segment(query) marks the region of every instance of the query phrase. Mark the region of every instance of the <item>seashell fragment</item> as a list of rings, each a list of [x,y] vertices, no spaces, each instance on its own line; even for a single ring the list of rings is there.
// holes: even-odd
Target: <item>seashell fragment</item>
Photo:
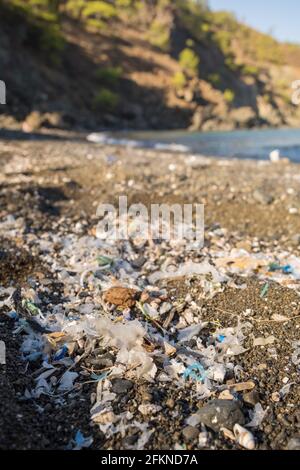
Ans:
[[[227,438],[233,441],[235,441],[235,435],[228,429],[224,427],[223,427],[220,429],[223,433],[225,438]]]
[[[162,409],[161,406],[156,405],[152,404],[141,404],[138,408],[138,409],[142,415],[146,416],[149,415],[153,415],[157,413]]]
[[[234,429],[233,428],[235,438],[237,443],[244,448],[248,450],[254,450],[255,448],[255,440],[253,434],[238,424],[235,424]]]
[[[115,422],[116,421],[116,417],[112,410],[106,408],[101,411],[97,413],[94,414],[91,419],[92,419],[92,421],[98,424],[111,424]]]
[[[255,387],[255,383],[252,381],[247,381],[249,382],[245,382],[234,384],[231,386],[229,387],[231,388],[236,392],[249,391],[253,390]]]
[[[175,347],[165,341],[164,342],[164,346],[165,352],[167,356],[171,356],[175,354],[177,350],[176,349]]]

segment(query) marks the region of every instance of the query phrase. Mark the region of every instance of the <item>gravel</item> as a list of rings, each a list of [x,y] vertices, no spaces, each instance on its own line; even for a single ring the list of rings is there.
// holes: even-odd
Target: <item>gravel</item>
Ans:
[[[297,262],[299,255],[300,216],[294,209],[298,208],[300,167],[283,162],[276,164],[199,158],[200,167],[190,164],[191,157],[143,150],[115,148],[61,140],[57,142],[3,142],[0,152],[2,167],[0,197],[0,232],[1,242],[0,265],[0,339],[6,346],[6,365],[0,365],[0,396],[4,411],[0,418],[0,449],[63,449],[76,447],[76,434],[79,430],[93,449],[241,449],[240,444],[219,429],[223,426],[230,431],[238,423],[252,431],[257,449],[299,449],[299,365],[297,361],[299,345],[299,284]],[[97,224],[96,209],[98,202],[117,202],[117,197],[125,192],[132,202],[205,203],[205,246],[200,250],[189,254],[184,248],[162,243],[140,245],[133,242],[102,248],[94,237]],[[149,275],[164,270],[168,262],[184,270],[191,261],[199,268],[207,260],[226,280],[214,282],[211,274],[185,274],[178,278],[162,278],[151,285]],[[70,368],[77,378],[64,393],[59,391],[63,375]],[[235,391],[234,385],[251,381],[255,385],[252,391]],[[254,339],[274,336],[274,343],[253,347]],[[217,368],[210,370],[209,350],[217,351]],[[110,256],[114,262],[107,267],[96,261],[99,255]],[[126,289],[106,298],[104,293],[119,284]],[[227,346],[229,339],[238,348],[232,356]],[[202,416],[199,422],[188,425],[189,417]],[[85,329],[84,334],[71,330],[73,324]],[[115,156],[113,164],[107,164],[107,154]],[[39,387],[38,380],[45,373],[49,375]],[[263,417],[257,416],[258,404],[263,411]],[[267,281],[269,285],[266,294],[261,297]],[[282,270],[288,265],[292,265],[292,272]],[[257,197],[257,191],[263,192],[266,197]],[[247,428],[253,418],[256,426]],[[98,416],[97,422],[90,419],[93,414]],[[56,368],[48,369],[47,361]],[[232,398],[220,401],[219,396]]]

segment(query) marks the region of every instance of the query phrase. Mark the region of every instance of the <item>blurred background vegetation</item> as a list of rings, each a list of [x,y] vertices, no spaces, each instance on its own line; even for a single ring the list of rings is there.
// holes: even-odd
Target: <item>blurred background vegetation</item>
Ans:
[[[210,11],[209,2],[202,0],[0,0],[0,22],[3,29],[0,50],[0,65],[7,82],[13,81],[16,93],[8,104],[10,110],[19,121],[34,108],[46,112],[54,111],[33,93],[34,99],[27,97],[25,91],[18,89],[18,85],[5,66],[14,60],[6,57],[15,51],[15,67],[30,67],[21,61],[23,53],[28,54],[31,67],[39,69],[36,73],[36,82],[49,98],[56,93],[50,88],[58,83],[66,92],[65,100],[69,103],[61,108],[55,104],[54,110],[66,115],[69,107],[69,120],[73,125],[77,120],[71,106],[81,109],[84,116],[93,113],[88,119],[98,125],[136,127],[187,127],[204,128],[226,126],[226,112],[247,107],[249,119],[244,120],[236,114],[228,122],[230,127],[248,127],[254,125],[278,125],[297,122],[298,116],[289,99],[291,79],[296,78],[300,62],[299,45],[280,43],[270,36],[259,32],[237,20],[232,13]],[[81,75],[78,79],[78,88],[71,80],[76,70],[76,60]],[[157,119],[157,102],[162,107],[161,118]],[[174,110],[178,111],[178,117],[170,122]],[[42,73],[45,83],[40,84],[38,75]]]

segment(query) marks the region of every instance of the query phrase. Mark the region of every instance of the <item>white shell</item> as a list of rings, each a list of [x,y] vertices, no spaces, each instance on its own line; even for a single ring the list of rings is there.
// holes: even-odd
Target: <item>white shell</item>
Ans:
[[[165,341],[164,342],[165,354],[166,352],[167,356],[171,356],[175,354],[177,350],[176,349],[175,347],[174,347],[170,344]]]
[[[158,412],[162,409],[160,406],[152,404],[141,404],[138,408],[141,414],[145,416],[150,415],[156,414]]]
[[[254,450],[255,448],[255,440],[253,434],[249,431],[238,424],[235,424],[233,431],[234,431],[234,435],[236,439],[236,441],[239,445],[248,450]]]
[[[111,424],[115,422],[116,418],[116,417],[112,410],[108,409],[105,409],[93,415],[91,419],[96,423],[99,424]]]

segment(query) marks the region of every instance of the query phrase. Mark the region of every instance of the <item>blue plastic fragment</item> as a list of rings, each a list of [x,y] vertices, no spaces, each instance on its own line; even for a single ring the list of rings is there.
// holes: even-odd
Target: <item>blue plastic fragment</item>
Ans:
[[[224,341],[226,337],[227,336],[222,335],[218,335],[217,339],[220,343],[224,342]]]
[[[287,265],[282,267],[282,272],[285,274],[292,274],[293,270],[292,266],[291,265]]]
[[[94,373],[91,374],[91,379],[92,379],[98,382],[101,381],[107,377],[108,373],[109,372],[105,372],[100,375],[98,375]]]
[[[292,274],[293,272],[293,267],[290,265],[286,265],[282,266],[276,263],[271,263],[269,266],[269,271],[271,272],[282,271],[283,274]]]
[[[80,446],[85,442],[85,439],[81,431],[79,430],[78,430],[75,436],[75,443]]]
[[[57,361],[64,358],[68,352],[68,349],[66,345],[62,345],[64,346],[59,350],[58,350],[54,356],[54,360]]]
[[[17,313],[18,312],[12,311],[8,313],[9,318],[14,319],[12,320],[17,320],[19,317]]]
[[[33,362],[42,357],[42,353],[40,352],[34,352],[24,357],[24,360],[31,362]]]
[[[281,266],[279,264],[275,263],[271,263],[269,266],[269,271],[272,272],[278,271],[281,270]]]
[[[206,375],[206,373],[204,367],[199,363],[194,363],[186,369],[183,375],[184,379],[192,379],[196,381],[199,381],[204,382]]]
[[[86,448],[90,447],[93,442],[93,438],[91,436],[89,437],[84,437],[84,436],[80,430],[79,430],[76,432],[75,439],[70,442],[67,448],[69,449],[73,447],[73,450],[81,450],[82,448]],[[74,448],[73,446],[74,442],[76,444]]]

